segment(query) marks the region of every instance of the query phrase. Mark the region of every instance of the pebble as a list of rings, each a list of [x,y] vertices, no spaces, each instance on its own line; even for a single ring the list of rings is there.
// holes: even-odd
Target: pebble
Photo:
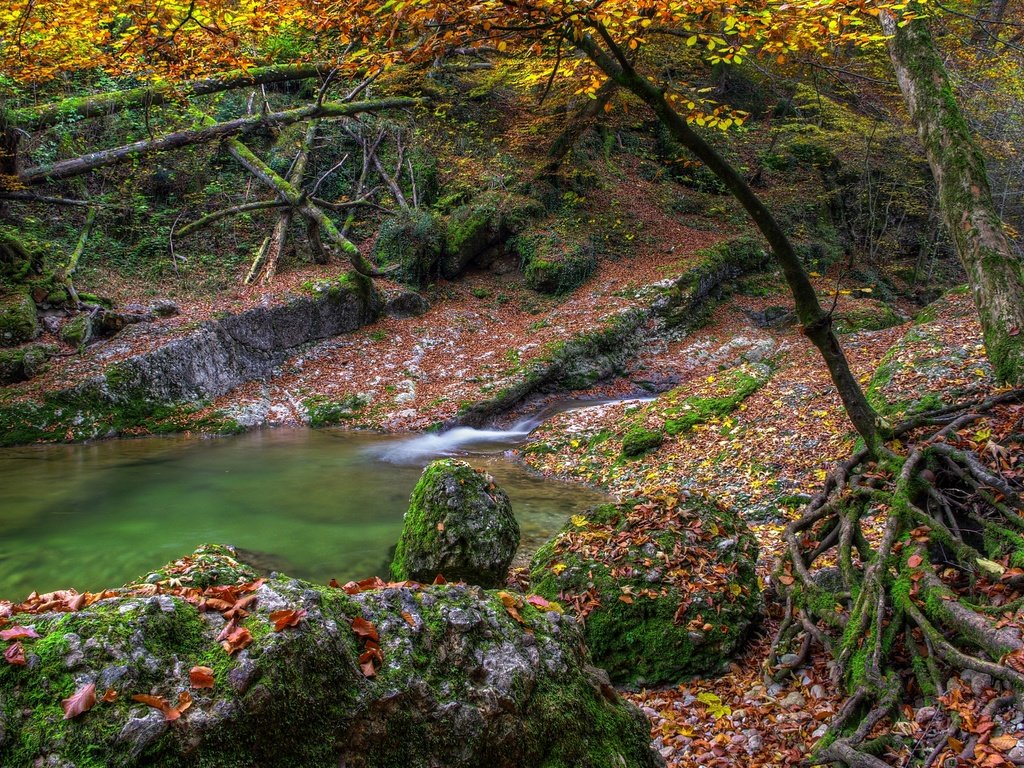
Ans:
[[[781,705],[788,708],[803,708],[806,704],[806,699],[799,691],[793,691],[781,700]]]
[[[926,706],[917,710],[915,717],[915,722],[920,725],[923,725],[931,721],[936,716],[937,712],[936,707]]]
[[[818,699],[822,699],[826,697],[826,692],[824,687],[819,684],[814,684],[810,690],[810,694],[813,698]]]
[[[1008,759],[1016,765],[1024,765],[1024,748],[1020,744],[1009,751],[1006,756]]]

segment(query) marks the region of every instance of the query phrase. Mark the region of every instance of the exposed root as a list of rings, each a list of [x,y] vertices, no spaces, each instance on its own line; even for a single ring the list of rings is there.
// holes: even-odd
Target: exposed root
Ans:
[[[916,731],[912,722],[894,726],[905,714],[900,705],[933,703],[948,692],[952,679],[969,670],[987,676],[996,692],[989,706],[1001,709],[1015,705],[1024,689],[1024,624],[1017,609],[1024,604],[1024,471],[1019,430],[1024,390],[1015,390],[981,401],[922,414],[894,429],[897,438],[873,457],[863,450],[836,468],[801,516],[783,531],[788,552],[773,576],[786,603],[769,662],[768,674],[778,677],[801,665],[815,646],[822,648],[834,658],[837,679],[852,693],[817,746],[813,761],[865,768],[897,764],[930,766],[966,757],[966,752],[985,748],[961,717],[950,718],[950,728],[914,738],[900,735]],[[798,661],[780,665],[779,658],[793,652]]]

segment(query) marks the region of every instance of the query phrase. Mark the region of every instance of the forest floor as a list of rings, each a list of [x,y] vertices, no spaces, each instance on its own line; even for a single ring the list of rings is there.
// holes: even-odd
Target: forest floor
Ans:
[[[752,318],[770,306],[789,303],[770,275],[716,305],[707,325],[681,338],[651,337],[624,376],[585,392],[587,397],[623,397],[637,394],[639,381],[676,382],[678,387],[650,404],[621,403],[562,413],[541,424],[522,453],[524,461],[545,474],[601,486],[626,499],[654,483],[673,482],[739,507],[756,534],[760,547],[759,574],[768,595],[784,523],[796,514],[800,500],[818,490],[832,464],[849,453],[854,442],[837,396],[817,353],[795,327],[761,328]],[[597,205],[627,209],[631,228],[640,235],[628,257],[606,258],[584,287],[564,299],[545,298],[523,287],[515,273],[473,272],[457,283],[439,283],[424,291],[432,306],[422,318],[383,319],[352,334],[317,343],[285,364],[271,381],[246,384],[208,406],[270,425],[303,422],[304,401],[317,396],[339,401],[356,394],[369,402],[350,422],[353,427],[401,431],[420,430],[456,416],[460,408],[493,395],[556,342],[598,326],[603,319],[634,305],[637,291],[693,266],[697,252],[721,238],[721,232],[690,227],[645,201],[656,196],[635,177],[605,190]],[[776,619],[769,599],[764,619],[743,655],[718,676],[691,680],[677,687],[626,694],[651,718],[654,741],[670,766],[798,766],[841,703],[845,692],[831,681],[827,660],[820,655],[779,683],[766,678],[763,666]],[[895,373],[879,384],[876,395],[891,403],[924,398],[929,393],[958,400],[994,389],[969,295],[953,293],[940,301],[923,323],[909,320],[916,307],[896,305],[908,321],[888,329],[845,334],[842,340],[857,376],[866,387],[887,355]],[[337,274],[336,266],[297,269],[277,277],[271,293],[249,288],[205,299],[182,292],[175,296],[182,314],[130,329],[89,347],[84,355],[62,358],[43,375],[10,391],[22,396],[68,386],[118,360],[154,348],[225,311],[235,312],[303,292],[303,283]],[[657,429],[666,420],[665,409],[693,399],[720,397],[731,373],[757,368],[765,378],[730,411],[709,418],[634,461],[622,460],[622,436],[636,425]],[[976,721],[992,693],[981,682],[964,680],[943,698],[944,708]],[[872,305],[873,298],[834,294],[835,275],[817,278],[824,302],[837,298],[837,312]],[[907,736],[939,726],[935,707],[913,708],[908,701]],[[91,288],[128,303],[138,286],[114,281]],[[1004,723],[1001,731],[1024,733],[1024,723]],[[1001,746],[1024,751],[1024,738]],[[720,704],[711,706],[701,693],[712,693]],[[380,281],[387,291],[400,287]]]

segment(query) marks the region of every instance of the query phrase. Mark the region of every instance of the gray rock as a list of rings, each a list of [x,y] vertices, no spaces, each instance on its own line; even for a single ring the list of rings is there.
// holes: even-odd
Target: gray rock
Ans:
[[[1024,747],[1018,744],[1007,753],[1006,758],[1016,765],[1024,765]]]
[[[788,708],[803,708],[806,704],[806,700],[802,693],[798,691],[793,691],[781,700],[781,706]]]
[[[387,297],[383,311],[386,316],[402,319],[421,316],[429,310],[431,304],[420,294],[413,291],[406,291]]]
[[[180,308],[174,301],[167,299],[159,299],[151,303],[150,310],[155,316],[163,318],[175,316],[180,314]]]
[[[160,711],[151,709],[143,713],[139,710],[129,718],[117,736],[117,742],[126,749],[129,757],[134,760],[138,758],[146,748],[158,739],[168,728],[168,722]]]

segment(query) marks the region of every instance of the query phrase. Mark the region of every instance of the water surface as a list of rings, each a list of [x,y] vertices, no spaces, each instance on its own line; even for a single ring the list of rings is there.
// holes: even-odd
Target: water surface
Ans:
[[[0,598],[18,600],[30,592],[72,587],[81,591],[121,585],[208,542],[225,543],[256,552],[267,567],[321,583],[385,574],[388,550],[397,541],[409,496],[423,466],[436,455],[468,453],[470,463],[491,473],[509,494],[522,530],[524,548],[535,549],[571,515],[607,498],[599,491],[539,478],[501,453],[511,442],[522,441],[529,429],[515,428],[507,433],[453,434],[451,440],[366,434],[331,430],[271,429],[228,438],[207,439],[181,436],[0,450]]]

